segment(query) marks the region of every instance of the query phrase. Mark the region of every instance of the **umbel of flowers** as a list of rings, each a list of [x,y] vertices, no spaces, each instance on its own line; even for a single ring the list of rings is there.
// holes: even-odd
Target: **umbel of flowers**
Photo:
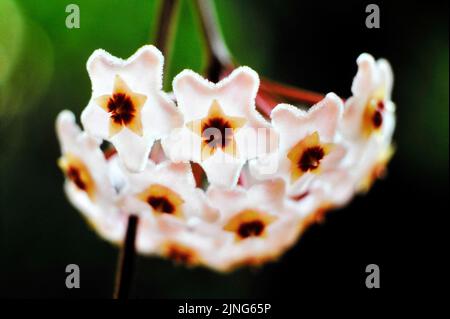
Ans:
[[[212,83],[193,71],[184,70],[173,79],[173,94],[162,91],[163,56],[157,48],[147,44],[126,60],[119,59],[102,50],[95,51],[86,64],[92,83],[92,97],[81,115],[82,131],[70,111],[63,111],[57,116],[56,127],[62,154],[58,162],[66,177],[64,188],[68,198],[100,236],[113,243],[120,244],[124,239],[129,215],[139,216],[135,247],[140,254],[163,256],[188,265],[203,265],[219,271],[227,271],[241,265],[257,265],[277,258],[296,241],[308,225],[322,218],[327,210],[346,205],[357,192],[366,192],[377,178],[381,176],[393,152],[391,140],[395,122],[394,104],[391,100],[393,77],[388,62],[363,53],[357,60],[358,69],[351,88],[353,96],[344,101],[334,93],[330,93],[306,111],[290,104],[278,104],[266,118],[254,107],[260,83],[258,74],[248,67],[239,67],[217,83]],[[105,140],[110,147],[103,151]]]

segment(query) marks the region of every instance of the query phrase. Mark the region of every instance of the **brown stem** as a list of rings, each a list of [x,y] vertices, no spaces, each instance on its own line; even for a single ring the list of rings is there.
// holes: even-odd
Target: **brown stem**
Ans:
[[[208,58],[208,62],[206,70],[206,75],[210,81],[217,82],[234,68],[234,64],[230,54],[221,35],[211,0],[196,0],[195,3],[200,19],[202,31],[205,39]],[[284,102],[288,102],[314,105],[324,98],[323,94],[313,92],[296,88],[282,84],[263,78],[261,81],[260,89],[256,101],[257,108],[264,116],[269,117],[272,109],[279,103]]]
[[[272,110],[278,103],[279,102],[275,100],[270,96],[271,95],[260,89],[257,95],[255,100],[256,106],[258,111],[263,114],[266,118],[269,118]]]
[[[324,98],[323,94],[297,88],[283,84],[264,78],[262,77],[259,90],[256,99],[256,104],[257,108],[264,116],[269,117],[272,110],[278,103],[291,103],[295,104],[308,105],[310,106],[316,104]]]
[[[209,80],[215,82],[219,81],[222,74],[225,71],[233,68],[233,61],[220,32],[216,17],[211,0],[196,0],[195,2],[197,10],[199,14],[200,22],[203,35],[204,35],[208,57],[208,63],[206,71],[206,74]]]
[[[160,10],[156,36],[155,41],[155,45],[160,49],[164,56],[168,53],[168,48],[170,44],[169,41],[173,26],[172,19],[175,13],[178,2],[178,0],[163,0]]]
[[[128,223],[127,228],[125,239],[120,252],[116,274],[115,289],[113,298],[123,300],[128,299],[131,288],[131,283],[132,283],[135,259],[135,243],[137,227],[139,219],[136,215],[130,215],[128,219]]]
[[[273,95],[277,95],[284,99],[290,100],[296,102],[313,105],[319,102],[324,98],[323,94],[297,88],[283,84],[270,80],[263,78],[260,85],[262,91],[264,91]]]

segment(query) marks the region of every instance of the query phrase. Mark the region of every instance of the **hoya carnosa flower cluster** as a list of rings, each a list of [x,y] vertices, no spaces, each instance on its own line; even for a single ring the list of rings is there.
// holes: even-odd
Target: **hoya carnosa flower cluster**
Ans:
[[[154,46],[144,46],[127,60],[116,58],[102,50],[94,51],[86,66],[92,82],[92,97],[81,115],[84,132],[77,126],[74,115],[68,111],[61,112],[57,119],[57,132],[61,145],[62,155],[58,162],[66,177],[65,190],[70,201],[83,215],[91,226],[106,240],[116,243],[123,242],[130,213],[140,217],[135,244],[139,253],[160,255],[190,265],[202,265],[224,272],[240,265],[256,265],[276,258],[295,243],[302,231],[312,222],[322,217],[327,210],[345,205],[356,193],[367,190],[384,169],[392,153],[391,139],[395,123],[394,105],[390,98],[393,79],[389,64],[383,60],[375,61],[368,53],[358,57],[358,71],[352,86],[353,96],[344,101],[333,93],[329,93],[318,103],[306,111],[289,104],[277,104],[267,120],[256,110],[255,101],[259,86],[259,74],[247,67],[239,67],[218,83],[213,83],[190,70],[183,71],[173,80],[173,94],[169,95],[162,90],[163,55]],[[105,140],[111,144],[110,150],[102,151],[101,146]],[[199,183],[199,172],[206,177],[207,183]]]

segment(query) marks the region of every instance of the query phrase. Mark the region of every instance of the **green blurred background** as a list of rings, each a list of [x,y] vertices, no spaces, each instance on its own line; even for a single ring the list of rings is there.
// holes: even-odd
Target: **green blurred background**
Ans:
[[[139,258],[133,297],[281,297],[288,287],[302,291],[346,286],[352,289],[363,289],[365,264],[377,262],[387,269],[386,281],[394,288],[408,274],[400,271],[402,263],[413,260],[416,253],[431,253],[421,247],[423,234],[427,224],[426,214],[432,214],[429,203],[446,211],[448,207],[448,6],[448,2],[381,3],[381,30],[364,28],[366,2],[268,1],[215,0],[215,5],[225,39],[236,60],[276,80],[321,92],[333,91],[344,97],[349,96],[352,79],[356,71],[355,57],[366,51],[377,57],[385,57],[392,63],[395,75],[394,98],[398,108],[398,121],[395,139],[398,148],[386,180],[378,183],[366,197],[359,197],[347,208],[332,214],[324,225],[312,227],[297,245],[278,262],[258,269],[243,269],[226,276],[201,269],[186,269],[156,258]],[[67,1],[0,0],[0,177],[1,195],[0,234],[0,296],[16,298],[77,297],[110,297],[112,291],[117,249],[97,237],[66,199],[62,191],[63,178],[56,165],[59,149],[54,130],[54,120],[61,109],[70,109],[78,116],[90,98],[90,82],[84,65],[94,49],[101,48],[125,59],[142,45],[153,42],[160,1],[75,0],[81,11],[81,29],[68,29],[65,25]],[[176,73],[185,68],[202,71],[205,55],[196,11],[190,0],[180,0],[172,54],[165,58],[171,65],[165,76],[166,90]],[[81,289],[65,289],[65,265],[76,262],[81,268]]]

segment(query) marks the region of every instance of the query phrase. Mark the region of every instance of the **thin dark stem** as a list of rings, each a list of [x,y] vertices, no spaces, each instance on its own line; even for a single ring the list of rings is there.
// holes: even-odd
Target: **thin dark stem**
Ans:
[[[262,90],[269,92],[274,95],[277,95],[285,99],[291,100],[297,102],[308,104],[312,105],[317,103],[324,98],[324,94],[319,93],[298,88],[283,84],[270,80],[263,78],[260,85]]]
[[[118,263],[118,267],[116,273],[116,278],[114,294],[114,299],[119,299],[121,300],[128,299],[131,288],[132,283],[135,259],[135,243],[137,227],[139,219],[136,215],[130,215],[128,219],[127,231],[126,232],[125,240],[121,248]]]
[[[208,57],[208,63],[206,73],[209,80],[216,82],[220,80],[221,74],[225,71],[233,68],[233,61],[220,32],[217,20],[213,7],[212,0],[196,0],[195,2],[197,10],[199,14],[200,21],[203,35],[204,35]]]
[[[163,0],[160,10],[158,24],[156,34],[155,43],[156,47],[160,49],[164,56],[168,53],[168,48],[170,44],[169,41],[173,26],[172,19],[175,13],[178,1],[179,0]]]
[[[270,115],[272,110],[278,103],[278,101],[276,101],[268,94],[262,90],[260,89],[256,97],[255,101],[257,109],[261,114],[267,118],[270,118]]]

